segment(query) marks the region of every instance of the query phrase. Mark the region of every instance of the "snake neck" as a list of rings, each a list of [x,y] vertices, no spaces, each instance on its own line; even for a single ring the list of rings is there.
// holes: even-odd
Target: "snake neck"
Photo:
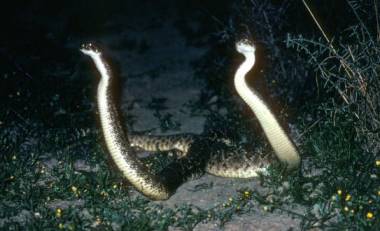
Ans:
[[[117,146],[125,146],[125,149],[129,149],[130,144],[128,139],[122,126],[119,113],[114,102],[115,102],[111,89],[111,78],[104,76],[102,76],[100,81],[98,85],[97,94],[97,99],[98,109],[102,131],[104,135],[105,141],[108,149],[110,150],[111,154],[118,151],[121,151],[121,147]],[[130,152],[130,150],[125,150]]]
[[[249,106],[256,116],[267,138],[275,153],[279,160],[287,164],[288,169],[292,169],[297,168],[300,162],[300,158],[297,150],[293,143],[280,125],[275,116],[270,110],[264,101],[260,98],[258,93],[254,90],[249,88],[246,82],[245,75],[250,71],[253,66],[255,62],[255,56],[254,52],[240,52],[245,56],[245,60],[238,69],[235,75],[234,81],[235,87],[237,91],[240,96]]]
[[[163,200],[168,199],[173,192],[172,188],[168,187],[163,180],[150,173],[143,163],[137,158],[130,146],[126,132],[121,123],[120,116],[116,106],[114,98],[112,94],[112,84],[113,76],[108,62],[102,57],[101,53],[90,48],[88,49],[83,49],[82,52],[90,56],[100,74],[101,79],[98,85],[97,94],[97,101],[102,131],[106,145],[111,157],[118,168],[129,182],[139,191],[149,198],[157,200]]]
[[[112,155],[113,152],[119,152],[123,149],[127,149],[123,151],[129,151],[129,142],[121,123],[120,116],[115,104],[115,100],[112,94],[112,87],[113,75],[107,61],[103,58],[101,53],[97,54],[98,55],[91,56],[100,75],[100,79],[97,90],[97,103],[102,131],[103,132],[106,144]],[[125,146],[125,148],[121,148],[121,146]]]

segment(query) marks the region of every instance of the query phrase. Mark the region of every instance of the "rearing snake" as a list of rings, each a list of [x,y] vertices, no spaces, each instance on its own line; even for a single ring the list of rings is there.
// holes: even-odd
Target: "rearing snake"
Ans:
[[[236,154],[237,150],[227,150],[229,146],[222,142],[202,137],[180,137],[176,136],[165,138],[127,136],[126,131],[123,127],[119,118],[119,114],[111,91],[112,73],[110,66],[103,56],[101,51],[92,43],[82,45],[80,50],[85,54],[91,57],[101,77],[97,91],[97,101],[100,118],[101,127],[107,148],[114,162],[125,178],[139,191],[149,198],[156,200],[164,200],[169,198],[175,191],[177,187],[196,172],[201,174],[205,171],[218,176],[247,178],[257,176],[258,172],[264,171],[273,160],[255,155],[245,153],[232,167],[227,167],[230,156]],[[264,101],[260,98],[256,92],[248,87],[245,80],[245,76],[255,63],[255,46],[247,40],[242,40],[236,43],[236,50],[244,56],[245,60],[236,71],[234,81],[235,87],[239,95],[249,106],[256,116],[270,144],[279,160],[287,165],[288,170],[298,168],[300,161],[300,157],[296,148]],[[184,156],[168,166],[157,175],[153,175],[133,151],[132,146],[138,146],[143,148],[163,150],[173,148],[179,149],[185,152]]]

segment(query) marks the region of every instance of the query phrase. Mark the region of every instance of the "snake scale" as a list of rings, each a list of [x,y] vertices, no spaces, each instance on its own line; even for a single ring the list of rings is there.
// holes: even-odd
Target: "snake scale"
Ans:
[[[166,137],[127,135],[127,130],[123,127],[115,100],[112,93],[112,86],[113,74],[109,64],[99,48],[93,44],[89,43],[81,46],[81,52],[91,57],[100,75],[100,80],[97,90],[97,99],[101,128],[108,151],[117,167],[123,175],[136,189],[147,197],[154,200],[164,200],[169,198],[183,182],[195,175],[200,175],[206,172],[216,175],[226,177],[248,178],[257,176],[259,172],[265,171],[268,165],[273,162],[275,158],[247,152],[243,149],[239,149],[219,140],[203,136],[179,135]],[[240,96],[248,105],[256,116],[266,136],[278,159],[287,165],[288,170],[298,168],[300,161],[300,157],[295,146],[266,104],[255,90],[249,88],[245,80],[245,76],[252,68],[255,62],[255,46],[249,41],[245,39],[236,43],[236,50],[244,56],[245,60],[236,71],[234,79],[235,88]],[[183,154],[157,174],[153,174],[135,154],[134,146],[151,151],[175,149],[179,150]]]

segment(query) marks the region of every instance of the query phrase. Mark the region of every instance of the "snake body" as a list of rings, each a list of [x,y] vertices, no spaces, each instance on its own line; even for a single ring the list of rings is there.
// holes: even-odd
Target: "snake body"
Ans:
[[[113,97],[111,88],[113,76],[109,64],[97,47],[90,43],[82,46],[80,50],[85,54],[91,57],[101,77],[97,91],[97,99],[101,128],[107,149],[116,165],[126,179],[139,191],[149,198],[156,200],[164,200],[169,198],[175,191],[178,186],[191,176],[207,172],[218,176],[229,177],[248,178],[257,176],[259,172],[263,172],[274,159],[270,157],[249,153],[244,150],[229,145],[224,142],[207,137],[188,135],[162,137],[133,135],[128,136],[120,121],[118,110]],[[300,158],[296,148],[265,103],[256,92],[250,89],[245,82],[245,75],[253,66],[255,62],[255,47],[247,40],[243,40],[235,44],[237,51],[245,56],[245,60],[238,69],[235,75],[235,86],[240,96],[249,106],[255,114],[260,123],[267,138],[279,160],[285,163],[290,170],[299,166]],[[154,176],[133,151],[133,147],[137,147],[151,151],[164,151],[172,149],[177,149],[182,153],[179,158]]]
[[[175,150],[179,151],[179,157],[183,157],[186,156],[192,143],[194,142],[195,134],[181,134],[179,135],[160,136],[138,135],[130,135],[128,136],[131,146],[137,148],[147,151],[166,151]]]
[[[171,193],[161,179],[154,175],[150,174],[148,170],[140,160],[134,154],[126,134],[126,130],[123,129],[111,90],[112,72],[110,67],[103,57],[99,49],[90,43],[82,46],[81,51],[85,54],[90,56],[94,62],[96,67],[99,72],[101,77],[97,90],[97,101],[100,118],[100,123],[107,148],[114,162],[118,168],[126,178],[138,191],[142,192],[149,198],[160,200],[166,199],[170,197]]]

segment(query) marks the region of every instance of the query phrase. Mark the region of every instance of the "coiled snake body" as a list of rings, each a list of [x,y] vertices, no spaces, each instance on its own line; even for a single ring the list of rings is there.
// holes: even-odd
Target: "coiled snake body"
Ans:
[[[111,90],[111,84],[113,76],[109,65],[98,48],[92,44],[85,44],[80,48],[83,53],[91,57],[101,77],[97,91],[97,101],[100,118],[101,128],[107,148],[114,162],[125,178],[139,191],[149,198],[156,200],[164,200],[169,198],[175,191],[177,187],[194,174],[202,174],[206,171],[215,175],[227,177],[249,178],[257,176],[259,172],[264,171],[273,160],[269,157],[245,152],[245,150],[236,149],[223,142],[206,137],[186,136],[155,137],[143,136],[128,136],[120,121],[118,111]],[[260,98],[256,92],[248,87],[245,81],[245,75],[253,66],[255,62],[255,47],[247,40],[243,40],[236,43],[236,50],[245,56],[245,60],[239,67],[235,74],[235,87],[240,96],[251,108],[260,123],[267,138],[279,160],[287,165],[288,169],[296,169],[301,161],[296,148],[264,101]],[[184,153],[179,159],[170,164],[154,176],[136,155],[133,150],[133,146],[154,151],[159,150],[177,149]]]

